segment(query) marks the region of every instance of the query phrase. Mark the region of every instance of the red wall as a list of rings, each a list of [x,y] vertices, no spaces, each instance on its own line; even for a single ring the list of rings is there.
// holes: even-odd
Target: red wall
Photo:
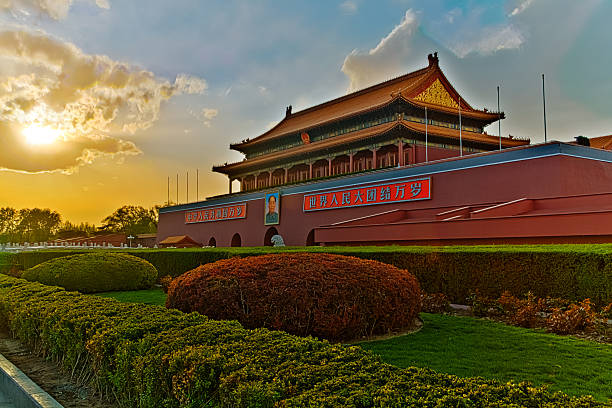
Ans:
[[[309,232],[316,227],[397,209],[414,210],[430,209],[431,214],[462,206],[498,203],[524,198],[539,198],[608,192],[612,192],[612,163],[559,155],[434,174],[430,175],[432,182],[431,200],[307,212],[302,211],[303,194],[282,195],[281,200],[280,224],[275,226],[287,245],[305,245]],[[235,232],[240,234],[243,246],[260,246],[264,244],[264,236],[269,227],[264,225],[264,205],[262,192],[262,199],[247,202],[247,219],[202,223],[185,225],[183,211],[159,214],[158,241],[173,235],[187,235],[206,246],[211,236],[216,239],[217,246],[229,246]],[[381,173],[381,177],[392,177],[388,173]],[[316,182],[311,187],[316,190]],[[240,202],[240,195],[235,199]]]

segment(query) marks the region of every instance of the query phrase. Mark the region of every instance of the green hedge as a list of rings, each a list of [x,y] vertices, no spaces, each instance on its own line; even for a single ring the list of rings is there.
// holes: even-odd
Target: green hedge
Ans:
[[[144,289],[152,287],[157,277],[157,272],[154,266],[145,260],[131,255],[109,252],[97,252],[65,256],[51,259],[30,268],[23,272],[22,277],[29,281],[36,281],[48,285],[60,286],[68,290],[75,290],[85,293]]]
[[[126,303],[77,293],[0,275],[0,322],[24,342],[46,354],[49,358],[62,362],[68,370],[92,381],[101,390],[117,399],[121,406],[144,407],[386,407],[580,407],[606,407],[588,396],[577,398],[520,383],[501,383],[480,378],[461,378],[418,368],[402,369],[382,363],[378,357],[356,346],[334,345],[311,338],[303,338],[264,329],[246,330],[236,322],[214,321],[196,313],[187,314],[157,306]]]
[[[278,249],[268,247],[258,248],[165,249],[149,250],[123,250],[129,253],[147,260],[157,267],[160,276],[171,275],[175,277],[200,265],[235,256],[243,257],[274,252],[292,252],[296,251],[325,252],[376,260],[409,270],[417,277],[423,289],[430,293],[443,292],[454,302],[464,302],[466,297],[477,289],[485,296],[498,298],[505,289],[519,297],[531,290],[538,297],[559,297],[577,301],[589,298],[599,306],[612,302],[612,244],[595,245],[544,245],[421,247],[399,246],[369,247],[298,247]],[[16,255],[14,261],[25,269],[51,258],[70,254],[61,250],[48,250],[36,252],[25,252]]]

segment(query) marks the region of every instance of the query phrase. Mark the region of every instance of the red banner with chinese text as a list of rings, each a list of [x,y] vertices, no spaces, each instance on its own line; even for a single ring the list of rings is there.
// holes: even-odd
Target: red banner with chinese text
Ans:
[[[205,208],[185,212],[185,224],[194,223],[229,220],[236,219],[246,218],[246,211],[247,203],[239,203],[231,205]]]
[[[431,178],[423,178],[414,180],[371,186],[327,192],[322,192],[314,194],[304,195],[303,211],[311,211],[381,204],[430,199],[431,197]]]

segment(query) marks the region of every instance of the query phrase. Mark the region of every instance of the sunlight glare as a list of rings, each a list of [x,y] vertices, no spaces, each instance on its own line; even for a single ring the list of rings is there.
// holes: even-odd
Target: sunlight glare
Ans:
[[[35,145],[46,145],[50,144],[54,142],[59,138],[60,134],[59,130],[48,127],[41,126],[33,125],[23,129],[22,133],[26,137],[26,141],[30,144]]]

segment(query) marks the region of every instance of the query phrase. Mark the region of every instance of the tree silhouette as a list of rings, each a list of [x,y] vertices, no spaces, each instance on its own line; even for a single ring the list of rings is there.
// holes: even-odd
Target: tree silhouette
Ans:
[[[127,234],[135,234],[156,232],[157,226],[157,216],[155,208],[147,209],[141,206],[123,206],[102,220],[103,225],[100,229],[112,232],[119,232]]]

